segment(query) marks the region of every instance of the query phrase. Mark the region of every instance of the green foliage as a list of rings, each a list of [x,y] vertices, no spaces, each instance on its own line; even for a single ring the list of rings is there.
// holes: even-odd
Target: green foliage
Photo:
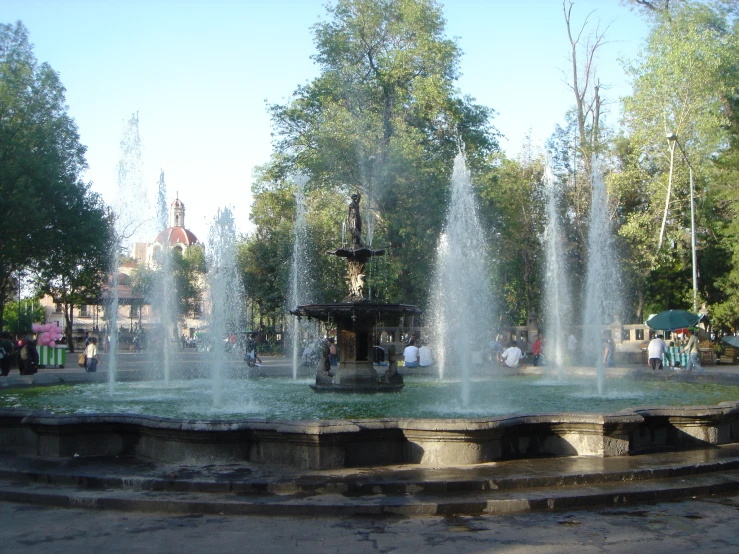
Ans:
[[[174,287],[173,295],[174,301],[171,325],[188,317],[200,316],[203,290],[203,275],[205,271],[205,260],[202,249],[197,246],[189,246],[183,254],[179,248],[174,248],[159,254],[156,268],[147,267],[142,265],[135,268],[132,272],[130,281],[133,294],[142,298],[139,302],[134,301],[133,306],[139,308],[144,304],[154,305],[161,301],[162,292],[162,284],[166,282],[163,272],[168,270],[171,274],[171,282]],[[166,255],[170,257],[166,262],[162,257]]]
[[[20,304],[17,300],[12,302],[8,302],[5,307],[5,320],[6,324],[4,330],[10,333],[12,336],[32,333],[32,323],[43,323],[45,315],[44,309],[35,297],[31,299],[21,299]]]
[[[542,183],[544,168],[544,161],[541,156],[534,156],[529,143],[518,161],[499,156],[489,159],[489,170],[481,176],[477,187],[480,197],[480,212],[487,227],[498,231],[491,238],[496,288],[502,292],[499,301],[504,321],[511,324],[525,324],[528,315],[538,310],[539,299],[541,295],[542,253],[540,238],[543,232],[545,203],[542,194]]]
[[[85,147],[80,144],[75,122],[68,116],[63,87],[56,72],[47,64],[37,64],[25,27],[19,23],[0,25],[0,198],[0,288],[0,325],[11,282],[20,271],[30,270],[37,273],[41,288],[55,294],[60,301],[76,303],[83,297],[96,297],[96,285],[92,282],[107,268],[101,254],[109,237],[109,221],[103,202],[78,180],[85,166]]]
[[[311,206],[310,230],[312,249],[335,248],[342,218],[323,202],[358,191],[362,193],[364,206],[376,220],[373,247],[385,247],[389,255],[371,264],[371,278],[384,299],[425,304],[435,247],[447,202],[452,161],[462,143],[473,168],[482,166],[485,156],[497,149],[496,134],[489,123],[492,111],[459,94],[453,86],[459,74],[460,51],[454,41],[445,37],[441,8],[431,0],[341,0],[327,8],[329,19],[313,26],[320,75],[309,84],[298,88],[289,103],[270,107],[276,138],[273,160],[259,172],[255,190],[254,219],[258,231],[242,247],[242,267],[250,266],[245,286],[271,311],[284,300],[289,269],[294,211],[280,210],[280,221],[271,221],[262,210],[283,206],[289,201],[286,183],[292,174],[309,174],[311,190],[326,190],[326,197],[308,195]],[[335,297],[339,292],[330,282],[343,272],[337,262],[318,254],[310,259],[316,264],[315,284],[317,297]]]
[[[727,204],[714,200],[712,158],[728,145],[728,114],[726,98],[739,84],[737,69],[737,34],[726,11],[717,3],[681,2],[671,5],[652,2],[653,27],[643,51],[627,68],[633,79],[634,93],[624,101],[625,123],[629,136],[615,143],[620,173],[609,180],[621,199],[619,236],[623,239],[625,263],[631,290],[635,291],[638,317],[650,305],[663,309],[670,307],[688,308],[692,303],[690,288],[692,266],[690,240],[690,196],[687,157],[694,170],[700,296],[710,302],[723,302],[724,292],[719,284],[729,268],[726,262],[726,247],[721,238],[727,217]],[[666,138],[669,132],[678,136],[680,147]],[[664,249],[656,250],[664,227]]]

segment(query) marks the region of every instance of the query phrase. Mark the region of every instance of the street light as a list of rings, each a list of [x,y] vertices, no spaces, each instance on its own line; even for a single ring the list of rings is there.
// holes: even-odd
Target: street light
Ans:
[[[692,267],[693,285],[693,311],[697,314],[697,292],[698,282],[697,263],[696,244],[695,221],[694,195],[693,174],[693,169],[689,159],[678,139],[676,133],[668,133],[666,137],[669,141],[676,143],[680,150],[689,168],[690,194],[691,224]]]

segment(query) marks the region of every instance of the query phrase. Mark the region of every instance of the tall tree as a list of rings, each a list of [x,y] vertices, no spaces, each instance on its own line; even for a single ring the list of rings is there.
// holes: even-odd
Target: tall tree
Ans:
[[[72,336],[73,324],[73,310],[75,306],[98,304],[101,297],[101,289],[108,276],[111,265],[111,246],[113,242],[113,230],[112,217],[98,194],[91,192],[87,186],[79,182],[76,187],[58,187],[54,201],[61,210],[53,225],[48,225],[45,231],[50,248],[42,259],[36,262],[36,284],[38,292],[51,296],[54,301],[62,305],[65,318],[67,336]]]
[[[628,217],[626,233],[644,240],[653,237],[654,250],[643,250],[640,265],[657,274],[668,270],[667,280],[690,279],[690,196],[687,167],[683,158],[687,157],[694,170],[695,195],[697,199],[697,229],[699,249],[707,248],[711,241],[713,223],[722,218],[704,216],[705,207],[717,205],[709,200],[711,193],[708,181],[711,158],[727,145],[727,94],[737,86],[737,37],[726,11],[705,3],[681,2],[653,11],[653,26],[644,48],[637,58],[626,66],[633,80],[634,94],[624,100],[624,120],[631,145],[639,155],[631,156],[631,164],[645,179],[639,186],[644,208]],[[704,297],[709,293],[704,279],[700,289]],[[708,251],[700,253],[698,258],[707,261]],[[705,267],[701,274],[708,275],[711,268]],[[670,137],[678,137],[680,146]]]
[[[459,74],[460,51],[454,41],[445,37],[444,22],[439,5],[431,0],[340,0],[328,7],[329,19],[313,26],[317,53],[314,58],[322,73],[309,84],[298,88],[288,104],[270,106],[276,136],[275,151],[269,170],[263,173],[274,187],[286,182],[288,174],[300,171],[311,176],[310,186],[363,194],[366,227],[373,232],[376,222],[382,239],[398,263],[388,262],[387,267],[395,271],[396,292],[408,301],[422,301],[436,239],[443,219],[453,158],[462,142],[472,165],[481,163],[485,156],[496,148],[495,133],[489,122],[492,112],[458,93],[453,85]]]
[[[85,166],[85,147],[80,144],[75,122],[68,116],[63,87],[56,72],[47,64],[37,64],[25,27],[19,22],[13,24],[0,24],[0,198],[0,299],[0,326],[11,282],[20,271],[34,267],[59,246],[60,234],[48,230],[62,228],[65,205],[56,200],[81,186],[78,178]]]

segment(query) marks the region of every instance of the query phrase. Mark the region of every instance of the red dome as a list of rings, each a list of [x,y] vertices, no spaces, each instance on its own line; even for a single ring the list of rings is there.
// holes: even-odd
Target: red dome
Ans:
[[[155,242],[161,244],[167,244],[170,246],[181,244],[188,246],[198,243],[197,237],[190,231],[182,227],[169,227],[163,231],[156,237]]]

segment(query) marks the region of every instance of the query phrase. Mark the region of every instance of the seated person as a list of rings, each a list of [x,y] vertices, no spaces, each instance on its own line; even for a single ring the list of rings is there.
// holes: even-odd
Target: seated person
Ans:
[[[522,356],[522,352],[517,345],[517,341],[512,340],[509,348],[502,353],[501,358],[505,363],[507,367],[515,368],[519,367],[519,363]]]
[[[415,346],[415,342],[412,338],[411,340],[404,350],[404,366],[410,368],[414,368],[419,366],[419,349]]]
[[[428,367],[434,365],[434,362],[431,348],[424,341],[419,349],[419,363],[420,367]]]

